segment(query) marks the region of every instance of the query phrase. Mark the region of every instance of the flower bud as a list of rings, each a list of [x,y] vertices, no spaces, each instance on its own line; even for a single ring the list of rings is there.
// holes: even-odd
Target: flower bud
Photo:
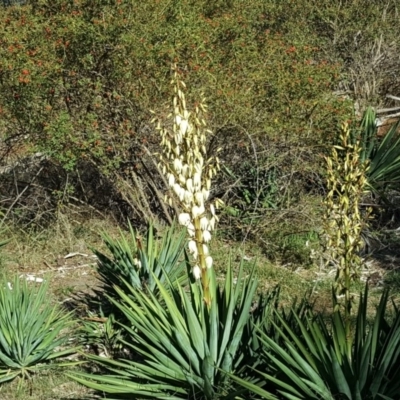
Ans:
[[[209,221],[208,228],[211,232],[212,231],[215,229],[215,225],[216,219],[213,215]]]
[[[187,190],[193,193],[194,189],[193,191],[193,182],[191,178],[190,178],[186,180],[186,184]]]
[[[217,198],[215,202],[215,206],[217,209],[224,205],[224,201],[221,199]]]
[[[181,174],[183,175],[185,179],[186,179],[188,175],[189,169],[188,165],[184,164],[186,165],[183,165]]]
[[[207,245],[205,244],[202,245],[203,251],[203,253],[206,257],[209,253],[209,250]]]
[[[184,201],[188,204],[192,204],[193,200],[193,194],[190,192],[186,190],[184,196]]]
[[[179,183],[184,186],[186,183],[186,179],[184,175],[183,174],[179,174],[178,179],[179,179]]]
[[[213,204],[210,204],[210,210],[212,215],[215,216],[215,208]]]
[[[213,264],[213,260],[211,256],[207,256],[205,259],[206,268],[209,269],[211,268]]]
[[[180,191],[181,189],[181,185],[180,187],[179,183],[174,183],[173,188],[174,191],[177,196],[179,196]]]
[[[187,120],[185,119],[181,120],[181,121],[179,125],[180,132],[183,137],[186,133],[188,129],[188,127],[189,125]]]
[[[172,188],[174,186],[175,182],[175,176],[173,174],[169,173],[168,176],[168,185]]]

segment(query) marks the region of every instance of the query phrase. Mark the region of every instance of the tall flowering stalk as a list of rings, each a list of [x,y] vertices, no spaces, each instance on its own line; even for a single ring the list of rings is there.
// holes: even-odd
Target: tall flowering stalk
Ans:
[[[327,173],[327,183],[328,193],[324,203],[325,207],[324,220],[324,234],[327,266],[335,265],[336,269],[336,275],[334,288],[337,296],[344,296],[344,302],[346,317],[350,317],[352,306],[352,299],[350,293],[351,283],[359,277],[362,261],[359,254],[362,244],[361,230],[367,225],[371,210],[367,210],[364,216],[360,214],[360,203],[367,184],[366,175],[369,167],[368,163],[360,161],[361,144],[359,140],[352,142],[350,128],[345,124],[342,129],[340,146],[334,146],[331,156],[326,157]]]
[[[194,111],[188,111],[184,92],[186,85],[179,77],[176,67],[174,67],[174,78],[171,82],[174,86],[173,111],[169,116],[173,121],[172,130],[162,126],[160,121],[155,118],[153,122],[157,121],[156,129],[160,132],[162,151],[160,155],[160,166],[167,179],[170,191],[166,198],[170,205],[175,201],[179,204],[182,211],[178,218],[179,224],[186,227],[189,238],[188,243],[188,249],[193,259],[192,272],[196,280],[201,280],[203,288],[204,298],[207,304],[211,302],[210,293],[208,271],[213,265],[213,260],[209,252],[209,244],[212,232],[218,219],[215,210],[222,201],[218,200],[213,204],[208,201],[210,195],[211,181],[219,169],[219,162],[218,157],[207,158],[206,144],[207,134],[211,133],[204,118],[207,107],[203,99],[195,106]]]

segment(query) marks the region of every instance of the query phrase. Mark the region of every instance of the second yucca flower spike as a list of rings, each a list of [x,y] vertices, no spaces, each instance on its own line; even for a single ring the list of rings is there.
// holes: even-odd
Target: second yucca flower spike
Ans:
[[[222,202],[218,200],[213,204],[208,202],[210,194],[211,181],[219,169],[219,162],[218,157],[207,158],[206,144],[207,136],[211,132],[207,127],[204,117],[206,109],[203,97],[194,109],[193,113],[188,111],[184,92],[186,85],[179,78],[176,68],[174,68],[174,79],[170,82],[174,85],[173,112],[169,115],[173,120],[172,131],[162,126],[159,120],[156,127],[161,136],[162,153],[160,157],[160,165],[169,185],[170,193],[167,197],[169,204],[177,200],[182,211],[178,218],[179,224],[186,227],[189,238],[188,249],[193,258],[192,274],[197,279],[201,279],[204,292],[205,300],[209,303],[209,286],[207,274],[207,270],[213,266],[213,260],[209,252],[209,243],[218,218],[215,211]]]

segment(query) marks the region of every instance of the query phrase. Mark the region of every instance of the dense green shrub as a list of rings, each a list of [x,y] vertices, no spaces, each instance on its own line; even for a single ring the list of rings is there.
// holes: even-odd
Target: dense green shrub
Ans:
[[[248,232],[248,226],[272,226],[278,215],[276,211],[265,214],[266,210],[289,209],[305,200],[304,191],[320,191],[320,153],[337,135],[338,123],[352,117],[354,101],[360,98],[372,101],[398,87],[393,72],[396,67],[396,21],[393,17],[398,11],[394,1],[388,1],[386,5],[364,0],[336,4],[325,0],[316,5],[314,1],[221,1],[217,2],[180,0],[170,1],[85,0],[65,1],[30,0],[27,5],[4,8],[0,18],[0,130],[5,143],[17,153],[43,151],[71,171],[80,160],[93,165],[111,178],[136,217],[151,219],[170,213],[159,194],[165,184],[159,175],[152,154],[159,150],[157,133],[149,126],[149,108],[154,109],[161,117],[165,116],[165,103],[169,101],[170,65],[176,62],[191,88],[188,101],[194,101],[203,90],[210,108],[210,127],[214,134],[208,146],[210,155],[222,144],[221,162],[225,172],[215,190],[216,195],[226,193],[234,212],[224,217],[240,232]],[[347,99],[332,93],[345,92]],[[295,220],[299,211],[291,210]]]
[[[157,150],[158,139],[148,125],[150,107],[162,114],[164,104],[169,98],[170,63],[177,62],[186,80],[192,83],[191,98],[197,98],[200,90],[204,91],[211,109],[210,122],[215,136],[211,143],[225,143],[223,156],[227,165],[240,165],[254,142],[258,155],[259,168],[263,169],[270,154],[263,151],[267,143],[281,151],[282,145],[291,146],[322,143],[335,134],[333,129],[348,111],[348,106],[330,94],[339,79],[340,66],[326,60],[316,39],[310,33],[306,25],[294,29],[293,21],[285,21],[277,15],[284,14],[289,6],[281,7],[261,1],[249,3],[237,1],[212,5],[205,1],[145,2],[117,1],[62,1],[54,2],[31,0],[27,6],[6,8],[0,19],[1,46],[0,63],[0,115],[7,144],[22,138],[26,150],[44,151],[71,170],[80,158],[93,162],[105,173],[117,176],[118,183],[125,179],[137,189],[138,183],[131,174],[143,182],[151,161],[143,165],[148,150],[152,153]],[[289,171],[294,164],[315,163],[315,158],[302,153],[289,163],[278,166]]]

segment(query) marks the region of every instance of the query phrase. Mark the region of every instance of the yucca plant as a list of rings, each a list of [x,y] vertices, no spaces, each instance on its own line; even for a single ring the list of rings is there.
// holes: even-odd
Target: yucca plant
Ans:
[[[174,224],[165,229],[163,238],[160,242],[155,238],[153,226],[149,226],[145,241],[135,233],[133,228],[129,222],[129,233],[128,237],[121,232],[121,239],[112,239],[107,233],[103,233],[103,240],[111,255],[110,257],[97,250],[92,250],[98,259],[97,268],[102,286],[100,290],[96,289],[96,300],[90,299],[89,308],[95,308],[98,317],[96,322],[85,320],[83,324],[82,337],[86,344],[92,347],[101,347],[100,351],[112,356],[122,350],[122,345],[114,343],[114,339],[125,334],[124,330],[114,321],[125,322],[124,316],[114,304],[107,299],[112,298],[120,298],[115,287],[119,287],[126,293],[130,293],[131,288],[148,293],[158,294],[157,279],[164,283],[171,282],[175,285],[183,285],[187,280],[183,255],[185,240],[184,232],[178,233]],[[99,343],[95,343],[95,337],[99,335]],[[106,333],[112,333],[112,338]]]
[[[373,192],[383,196],[388,189],[393,190],[399,190],[400,186],[400,135],[398,134],[400,126],[400,120],[396,123],[392,125],[388,132],[380,142],[377,137],[377,133],[376,114],[373,108],[369,107],[365,112],[359,128],[356,132],[353,132],[353,141],[360,140],[362,145],[360,153],[360,158],[362,162],[368,161],[370,165],[367,174],[367,187]]]
[[[167,197],[169,204],[176,201],[181,211],[178,217],[179,224],[185,227],[188,238],[188,254],[185,259],[189,287],[174,284],[172,276],[164,271],[164,282],[150,270],[151,278],[155,283],[155,289],[147,292],[138,289],[122,275],[117,275],[112,289],[117,296],[108,296],[113,306],[119,310],[120,324],[126,333],[120,342],[129,350],[130,358],[115,360],[89,355],[87,358],[109,372],[104,375],[95,375],[84,373],[70,375],[76,381],[106,394],[111,399],[207,399],[228,398],[231,394],[229,374],[242,372],[246,363],[244,355],[255,353],[242,351],[250,345],[253,337],[249,322],[257,283],[252,272],[246,280],[241,266],[235,283],[232,274],[232,266],[229,262],[223,285],[218,285],[209,246],[212,232],[217,221],[216,210],[219,201],[208,203],[211,187],[211,179],[218,169],[218,158],[206,156],[206,124],[202,116],[206,110],[203,99],[195,108],[194,112],[188,111],[183,90],[186,86],[180,79],[176,66],[174,66],[174,86],[172,131],[162,126],[159,120],[156,126],[160,133],[163,152],[160,156],[160,166],[167,179],[170,191]],[[127,267],[142,266],[142,262],[131,259]]]
[[[262,379],[253,372],[258,365],[263,363],[262,355],[264,347],[263,343],[259,337],[261,332],[278,344],[284,344],[285,338],[281,336],[282,324],[282,320],[294,332],[300,337],[301,331],[298,321],[306,321],[311,312],[314,308],[314,304],[309,301],[310,293],[306,293],[299,302],[297,298],[293,300],[291,307],[285,307],[281,306],[280,291],[280,287],[275,287],[273,290],[265,294],[261,294],[258,298],[258,302],[253,304],[252,312],[243,334],[243,339],[239,350],[240,368],[242,377],[246,376],[249,382],[254,383],[258,382]],[[270,373],[272,373],[275,369],[271,363]]]
[[[29,285],[26,281],[17,277],[10,282],[5,278],[1,279],[0,288],[0,383],[12,380],[18,377],[29,378],[34,374],[49,368],[72,365],[77,363],[65,360],[66,356],[76,353],[78,349],[71,347],[70,338],[75,323],[71,314],[57,305],[50,305],[48,297],[48,283],[44,282],[38,287]]]
[[[155,238],[153,227],[149,226],[145,243],[135,233],[134,229],[129,223],[130,233],[129,239],[121,233],[121,239],[112,239],[107,233],[103,233],[103,240],[111,255],[110,257],[96,250],[94,252],[98,259],[97,268],[103,286],[101,293],[113,297],[119,297],[114,288],[118,286],[129,293],[128,289],[123,286],[126,281],[130,287],[147,292],[157,291],[158,287],[156,283],[157,279],[164,283],[168,281],[177,282],[182,284],[186,279],[185,263],[182,257],[184,246],[184,233],[177,233],[175,226],[166,228],[160,244]]]
[[[246,280],[240,267],[236,285],[232,275],[232,268],[229,267],[221,289],[217,283],[214,269],[209,270],[211,302],[209,306],[205,301],[202,287],[192,278],[188,293],[181,287],[171,287],[171,283],[165,285],[155,278],[160,293],[159,297],[151,293],[147,295],[131,287],[129,293],[116,287],[120,299],[110,299],[130,323],[123,328],[130,334],[122,343],[136,355],[138,360],[110,360],[91,355],[86,356],[110,372],[106,375],[94,375],[83,373],[71,375],[73,379],[89,387],[108,394],[110,399],[130,399],[134,398],[163,399],[216,399],[229,395],[229,377],[226,373],[239,372],[235,370],[243,361],[237,351],[241,345],[244,328],[249,318],[257,283],[252,272]]]
[[[116,322],[114,314],[104,315],[101,309],[97,315],[97,313],[89,312],[89,316],[83,319],[82,324],[78,332],[81,342],[87,346],[91,347],[99,354],[106,357],[116,357],[123,349],[123,347],[120,339],[122,338],[124,333],[120,326]]]
[[[387,318],[385,314],[388,307],[388,290],[383,292],[372,323],[368,322],[367,310],[368,298],[368,285],[363,295],[361,294],[357,315],[352,327],[351,340],[346,337],[346,322],[340,308],[327,319],[320,314],[312,314],[304,321],[295,314],[301,333],[292,329],[278,313],[277,317],[281,324],[275,324],[285,342],[279,344],[260,330],[259,335],[264,348],[264,363],[269,369],[272,364],[275,368],[275,374],[267,373],[258,368],[263,382],[257,385],[236,377],[232,378],[258,396],[265,399],[312,399],[373,400],[377,399],[394,400],[400,399],[400,315],[396,308],[394,318]],[[334,296],[334,306],[336,301]]]

